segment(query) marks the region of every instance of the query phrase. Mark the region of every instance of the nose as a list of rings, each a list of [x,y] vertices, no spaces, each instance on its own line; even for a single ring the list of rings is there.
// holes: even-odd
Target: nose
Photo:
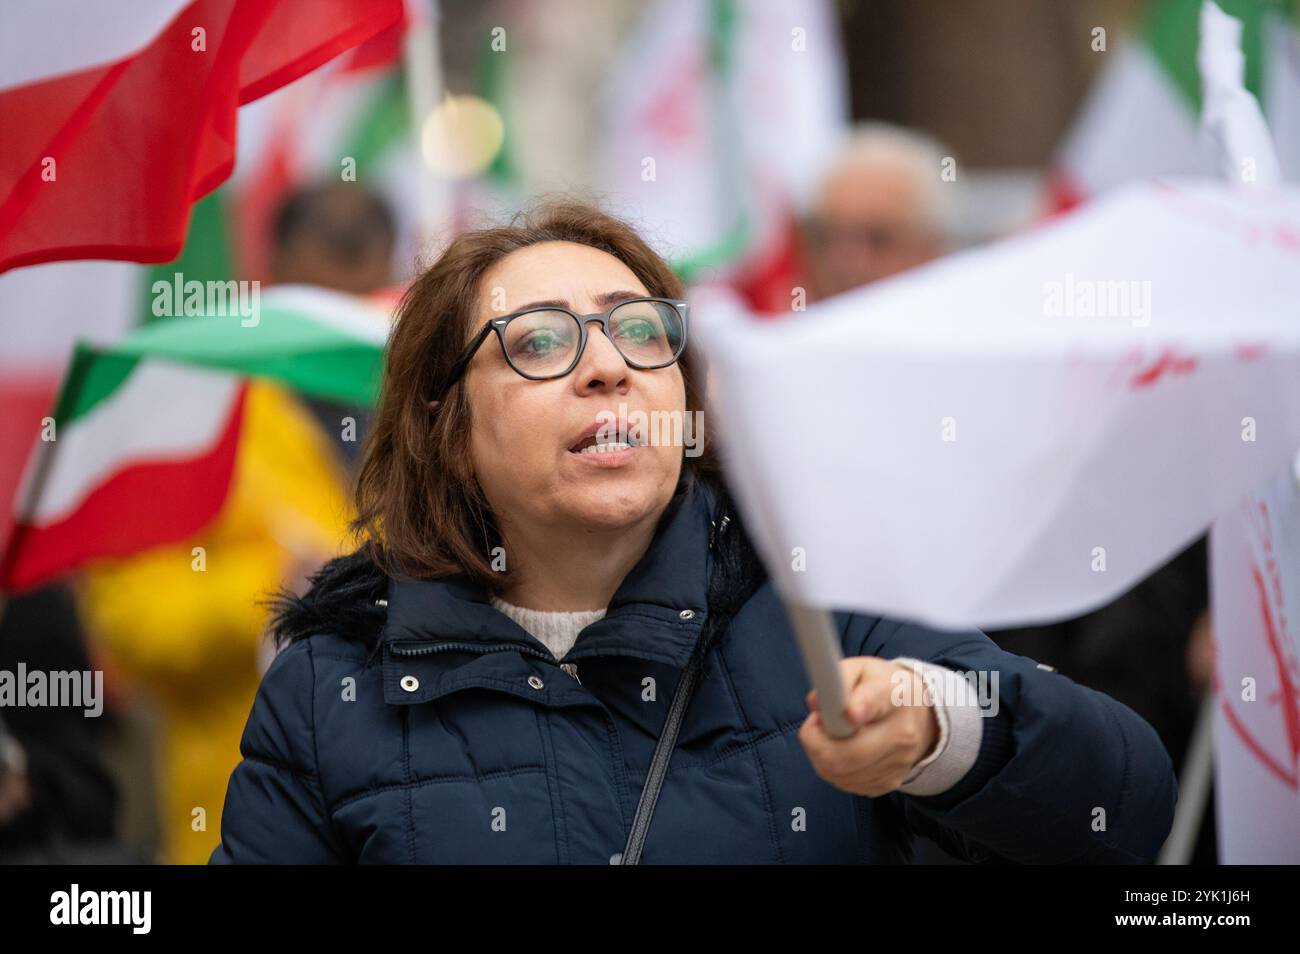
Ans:
[[[626,393],[628,386],[628,365],[622,355],[605,334],[596,318],[588,321],[588,339],[578,365],[573,372],[574,387],[581,396],[604,390],[614,389]],[[597,328],[591,328],[590,323],[596,323]]]

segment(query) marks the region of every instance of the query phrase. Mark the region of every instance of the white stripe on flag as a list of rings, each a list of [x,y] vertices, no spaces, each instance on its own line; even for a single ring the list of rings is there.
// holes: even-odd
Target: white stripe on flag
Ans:
[[[1263,86],[1263,104],[1285,180],[1300,183],[1300,32],[1278,16],[1267,18],[1273,28],[1266,30],[1264,63],[1266,71]]]
[[[139,53],[182,10],[194,0],[130,0],[129,4],[109,0],[22,0],[5,3],[0,15],[0,91],[122,60]]]
[[[189,459],[211,448],[229,417],[241,380],[233,374],[146,360],[137,365],[126,381],[87,414],[59,426],[54,462],[34,514],[27,516],[28,523],[48,524],[66,517],[104,480],[131,464]]]
[[[78,340],[103,345],[115,343],[139,320],[144,269],[132,263],[82,260],[44,264],[15,269],[0,276],[0,374],[44,372],[58,374],[66,365]]]
[[[385,343],[389,329],[388,317],[383,308],[366,299],[314,286],[300,285],[284,285],[269,290],[260,298],[263,309],[275,309],[333,329],[361,342],[381,345]]]

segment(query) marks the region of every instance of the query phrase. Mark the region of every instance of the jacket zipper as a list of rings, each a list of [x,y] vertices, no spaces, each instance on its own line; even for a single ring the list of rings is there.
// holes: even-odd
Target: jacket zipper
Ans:
[[[519,651],[556,664],[581,684],[576,664],[559,662],[553,654],[543,653],[527,645],[515,643],[486,646],[470,643],[441,643],[436,645],[423,647],[403,647],[395,645],[389,646],[394,655],[411,656],[430,654],[442,651],[465,651],[483,653],[510,651]]]
[[[581,684],[581,680],[578,675],[577,665],[574,663],[564,663],[559,663],[560,668],[570,675]]]
[[[554,662],[554,656],[543,653],[527,645],[510,643],[488,646],[472,643],[440,643],[432,646],[408,647],[393,645],[389,647],[394,654],[406,656],[424,655],[444,651],[465,651],[481,653],[512,651],[519,651]]]

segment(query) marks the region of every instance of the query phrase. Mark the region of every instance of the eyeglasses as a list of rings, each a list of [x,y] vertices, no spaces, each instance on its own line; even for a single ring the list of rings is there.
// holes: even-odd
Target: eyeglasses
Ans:
[[[688,307],[687,301],[653,297],[641,297],[622,300],[605,312],[580,315],[566,308],[546,305],[529,308],[489,320],[457,359],[431,400],[441,400],[454,383],[460,379],[487,336],[495,330],[507,363],[521,376],[534,381],[566,376],[577,366],[587,343],[589,321],[600,321],[603,331],[630,367],[645,370],[663,368],[674,363],[685,348]]]

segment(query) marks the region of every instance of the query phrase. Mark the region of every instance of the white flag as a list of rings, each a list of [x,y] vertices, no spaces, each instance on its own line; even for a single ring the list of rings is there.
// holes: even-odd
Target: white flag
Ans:
[[[1217,825],[1222,864],[1300,864],[1300,462],[1297,458],[1296,472],[1283,472],[1229,516],[1216,522],[1211,539],[1211,593],[1216,650],[1215,677],[1218,714],[1215,724]]]
[[[1293,457],[1300,435],[1300,191],[1234,188],[1216,183],[1152,183],[1129,187],[1021,236],[968,252],[818,304],[781,322],[750,323],[728,299],[700,300],[696,328],[713,364],[721,450],[768,567],[785,593],[814,606],[865,610],[945,626],[1012,626],[1073,617],[1113,600],[1206,530],[1209,524]]]

